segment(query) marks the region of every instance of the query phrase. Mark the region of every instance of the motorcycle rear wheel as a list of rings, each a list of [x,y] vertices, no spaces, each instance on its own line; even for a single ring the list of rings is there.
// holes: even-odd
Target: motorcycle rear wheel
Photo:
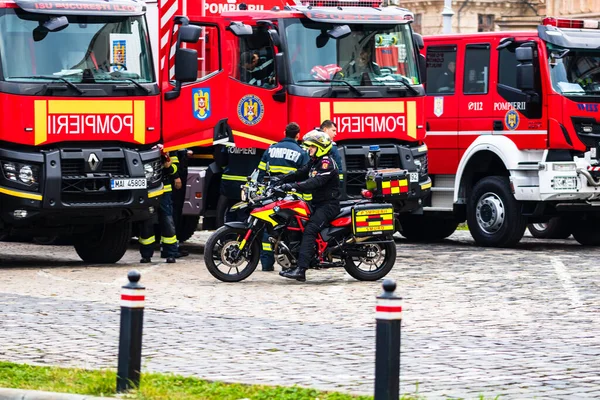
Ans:
[[[206,243],[204,254],[204,260],[207,268],[211,275],[223,282],[238,282],[244,280],[253,273],[258,264],[260,253],[260,249],[259,240],[252,241],[251,246],[248,253],[239,259],[233,259],[230,252],[239,249],[239,244],[246,233],[246,229],[237,229],[226,226],[222,226],[212,234]]]
[[[376,261],[372,257],[366,260],[363,257],[351,256],[346,257],[344,267],[348,274],[354,278],[361,281],[375,281],[386,276],[394,266],[396,259],[396,244],[392,242],[391,243],[375,244],[369,245],[379,252],[379,256],[381,259],[381,252],[384,252],[382,260]],[[369,265],[369,270],[365,271],[360,267],[364,265]],[[368,246],[369,242],[364,242],[361,246]],[[370,267],[374,265],[376,265],[375,270]]]

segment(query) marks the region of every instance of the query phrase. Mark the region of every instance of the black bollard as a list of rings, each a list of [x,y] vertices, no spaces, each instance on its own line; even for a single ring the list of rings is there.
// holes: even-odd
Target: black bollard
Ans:
[[[374,400],[398,400],[399,396],[400,382],[400,355],[401,333],[402,305],[402,298],[394,296],[396,284],[393,280],[385,279],[383,285],[384,293],[377,297],[376,314],[376,344],[375,377],[375,389]]]
[[[138,271],[133,270],[128,273],[129,283],[122,287],[121,298],[121,313],[117,381],[117,393],[121,393],[130,389],[139,387],[140,378],[141,362],[143,319],[145,296],[145,288],[138,283],[141,276]]]

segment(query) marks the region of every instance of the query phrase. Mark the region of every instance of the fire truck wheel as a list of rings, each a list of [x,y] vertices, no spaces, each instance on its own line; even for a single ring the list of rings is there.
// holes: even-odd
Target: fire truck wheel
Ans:
[[[179,225],[177,233],[177,237],[180,242],[184,242],[190,239],[193,235],[197,228],[199,221],[199,216],[182,216],[181,222]]]
[[[401,218],[401,227],[400,234],[410,241],[421,242],[430,242],[441,241],[454,233],[458,225],[457,221],[453,219],[429,216],[408,215]]]
[[[544,223],[531,223],[526,226],[533,237],[541,239],[565,239],[571,235],[573,229],[569,220],[564,217],[555,217]]]
[[[74,247],[77,253],[83,261],[91,263],[103,264],[116,263],[122,258],[126,251],[131,237],[131,222],[127,221],[120,221],[115,223],[96,226],[93,231],[85,235],[81,235],[75,239]]]
[[[591,219],[580,220],[574,225],[573,234],[574,238],[583,246],[600,246],[600,230],[599,228],[600,218],[589,218]]]
[[[524,233],[527,221],[520,211],[519,203],[514,197],[510,190],[508,177],[493,176],[482,179],[476,183],[468,200],[467,211],[467,220],[470,232],[476,243],[481,246],[492,247],[512,247],[520,241]]]

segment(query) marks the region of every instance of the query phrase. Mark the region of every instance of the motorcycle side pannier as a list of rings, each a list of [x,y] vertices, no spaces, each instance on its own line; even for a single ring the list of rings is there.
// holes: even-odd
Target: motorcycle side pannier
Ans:
[[[396,169],[384,169],[368,171],[366,177],[366,188],[372,192],[375,198],[395,199],[396,198],[406,198],[409,191],[409,174],[407,170],[395,168]]]
[[[352,219],[354,235],[358,237],[372,236],[384,233],[394,233],[394,224],[393,205],[386,203],[381,203],[379,204],[366,204],[354,206],[352,210]]]

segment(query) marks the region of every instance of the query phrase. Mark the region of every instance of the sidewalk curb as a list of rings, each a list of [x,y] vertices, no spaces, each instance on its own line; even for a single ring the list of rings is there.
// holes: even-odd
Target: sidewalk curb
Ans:
[[[0,388],[0,400],[93,400],[104,399],[104,400],[114,398],[112,397],[97,397],[86,395],[71,394],[65,393],[48,392],[32,390],[12,389]]]

